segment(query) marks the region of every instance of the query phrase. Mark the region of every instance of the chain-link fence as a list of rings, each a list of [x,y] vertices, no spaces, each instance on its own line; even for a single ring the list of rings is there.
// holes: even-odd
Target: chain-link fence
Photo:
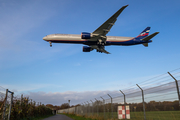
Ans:
[[[109,95],[109,94],[101,96],[98,98],[82,102],[81,102],[79,106],[74,107],[57,111],[57,113],[74,113],[78,115],[87,116],[93,118],[105,120],[110,119],[129,119],[129,118],[133,120],[180,120],[180,98],[179,91],[180,79],[179,81],[180,75],[180,70],[178,69],[159,76],[153,78],[145,81],[145,82],[140,83],[130,87],[131,88],[121,90],[116,92],[113,94]]]

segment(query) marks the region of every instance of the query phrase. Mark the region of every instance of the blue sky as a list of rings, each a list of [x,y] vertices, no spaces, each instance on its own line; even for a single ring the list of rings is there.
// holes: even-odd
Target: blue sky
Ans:
[[[140,0],[135,1],[131,0],[101,0],[97,1],[93,0],[89,1],[79,0],[56,0],[52,1],[48,0],[32,0],[26,1],[20,0],[16,1],[10,0],[0,0],[0,15],[1,13],[0,25],[0,85],[13,91],[18,95],[22,93],[31,95],[34,94],[42,93],[50,95],[58,94],[79,93],[103,91],[114,91],[121,88],[123,89],[152,77],[174,69],[179,68],[180,51],[179,46],[180,42],[179,37],[180,19],[179,15],[180,7],[179,8],[180,1],[176,0],[171,1],[155,0],[148,1]],[[144,29],[149,25],[151,28],[150,34],[156,32],[160,32],[157,36],[153,38],[153,42],[146,48],[142,45],[123,47],[125,46],[109,46],[105,49],[110,52],[110,55],[98,53],[95,51],[88,53],[83,53],[82,50],[83,45],[65,44],[53,44],[53,48],[50,48],[48,43],[41,39],[46,35],[55,33],[76,34],[81,34],[81,32],[92,32],[104,22],[121,7],[128,4],[129,5],[118,18],[115,25],[108,34],[108,36],[124,36],[135,37]],[[70,98],[63,98],[62,103],[56,103],[61,104]],[[39,102],[44,99],[38,98]],[[35,96],[33,99],[37,99]]]

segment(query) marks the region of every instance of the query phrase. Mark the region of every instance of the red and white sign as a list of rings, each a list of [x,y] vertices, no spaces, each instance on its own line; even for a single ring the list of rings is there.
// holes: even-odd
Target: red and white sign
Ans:
[[[118,106],[118,119],[125,119],[125,106]],[[130,119],[130,109],[128,105],[126,105],[126,118],[129,119]]]

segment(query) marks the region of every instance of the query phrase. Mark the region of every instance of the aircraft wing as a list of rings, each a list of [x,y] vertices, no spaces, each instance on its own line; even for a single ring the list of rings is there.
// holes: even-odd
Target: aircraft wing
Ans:
[[[121,8],[113,15],[105,22],[91,34],[97,35],[101,37],[106,37],[106,35],[110,30],[114,24],[116,22],[117,18],[120,14],[128,5],[124,6]]]

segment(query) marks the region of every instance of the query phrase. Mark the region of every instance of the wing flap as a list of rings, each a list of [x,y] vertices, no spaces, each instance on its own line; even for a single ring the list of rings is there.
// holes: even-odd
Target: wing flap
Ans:
[[[109,52],[104,49],[103,49],[99,52],[103,52],[107,54],[111,54]]]
[[[111,54],[109,52],[104,49],[104,47],[100,47],[96,45],[92,45],[91,47],[92,49],[96,49],[98,53],[99,52],[102,52],[107,54]]]

